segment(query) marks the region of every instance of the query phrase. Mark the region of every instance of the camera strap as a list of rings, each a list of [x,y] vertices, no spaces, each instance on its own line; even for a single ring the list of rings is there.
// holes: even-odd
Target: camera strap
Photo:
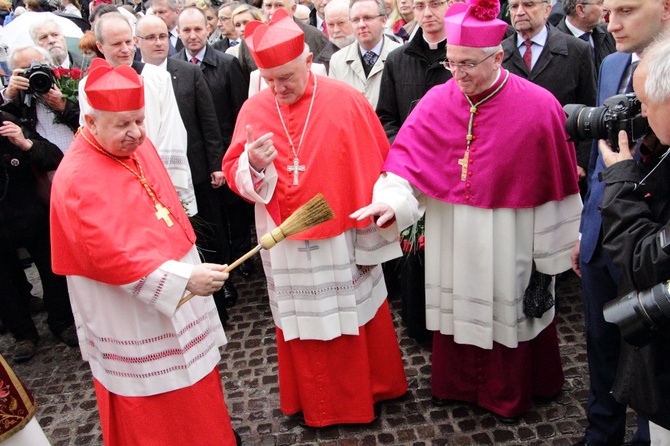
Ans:
[[[656,164],[651,170],[638,184],[640,185],[644,185],[646,180],[647,180],[658,167],[667,157],[670,153],[670,146],[664,153]]]

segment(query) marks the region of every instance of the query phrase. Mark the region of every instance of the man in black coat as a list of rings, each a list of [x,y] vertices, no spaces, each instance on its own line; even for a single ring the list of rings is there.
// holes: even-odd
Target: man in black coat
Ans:
[[[670,90],[666,84],[670,73],[670,41],[667,37],[646,48],[642,59],[634,73],[634,90],[646,109],[646,114],[657,141],[647,136],[639,148],[641,162],[634,160],[626,137],[619,136],[620,150],[616,153],[601,140],[600,147],[603,162],[607,168],[600,174],[605,186],[602,203],[603,247],[620,273],[617,295],[622,296],[634,291],[645,291],[670,279],[670,191],[670,163],[665,159],[670,141]],[[627,404],[648,419],[651,444],[656,445],[670,444],[670,348],[670,326],[668,322],[667,291],[665,286],[666,291],[640,299],[626,325],[630,328],[630,321],[635,320],[646,329],[637,331],[650,337],[638,343],[624,337],[612,393],[619,403]],[[654,308],[654,327],[642,321],[648,313],[642,309],[642,301],[647,308]]]
[[[174,92],[182,120],[187,131],[187,155],[193,183],[198,212],[192,221],[198,238],[197,243],[207,262],[221,264],[226,263],[230,257],[230,250],[222,226],[218,195],[215,190],[224,185],[224,178],[221,171],[224,148],[214,104],[209,89],[202,72],[197,65],[176,59],[167,57],[169,49],[167,27],[161,19],[152,15],[141,18],[137,23],[135,31],[135,44],[139,48],[143,62],[165,68],[170,73]],[[226,322],[227,316],[225,306],[234,303],[235,297],[234,287],[214,293],[214,297],[222,322]]]
[[[547,22],[551,7],[548,2],[520,2],[520,0],[510,0],[509,5],[512,23],[517,33],[502,41],[502,46],[505,54],[501,65],[510,72],[526,79],[550,91],[562,105],[574,103],[594,106],[596,101],[596,77],[591,47],[588,43],[559,31]],[[577,145],[577,161],[580,179],[584,179],[588,165],[591,144],[588,142]]]
[[[403,46],[394,50],[388,55],[384,68],[380,90],[380,96],[376,110],[378,116],[391,143],[393,142],[400,128],[413,108],[428,90],[434,86],[444,83],[452,77],[450,72],[441,64],[446,58],[446,35],[443,18],[448,8],[448,3],[425,0],[415,0],[413,7],[415,18],[419,27],[413,39]],[[436,8],[430,7],[435,3],[440,3]]]
[[[218,51],[224,52],[232,46],[237,46],[240,42],[240,36],[238,36],[236,29],[232,21],[232,13],[236,8],[242,4],[242,3],[235,1],[222,5],[218,12],[218,27],[221,33],[221,38],[211,45]]]
[[[44,292],[44,302],[48,313],[47,322],[54,335],[70,346],[76,346],[78,342],[65,277],[54,274],[51,267],[51,252],[49,228],[49,192],[50,182],[46,173],[55,170],[63,156],[59,148],[36,133],[29,130],[24,134],[15,117],[3,111],[0,115],[0,281],[0,306],[3,322],[17,341],[13,359],[17,362],[26,361],[33,357],[40,337],[30,314],[29,300],[23,287],[24,278],[17,279],[16,271],[17,249],[23,247],[27,249],[39,272]]]
[[[594,59],[596,75],[603,59],[608,55],[616,51],[616,47],[615,42],[611,34],[607,30],[607,25],[603,23],[604,10],[602,0],[595,0],[588,2],[584,2],[581,0],[563,0],[563,6],[566,16],[562,18],[556,26],[558,30],[588,42],[593,47],[592,54]]]
[[[185,48],[173,57],[179,60],[185,60],[200,66],[212,96],[224,147],[227,148],[230,142],[238,113],[248,94],[248,83],[245,79],[237,58],[213,49],[207,42],[208,25],[204,12],[195,7],[187,7],[179,14],[178,21],[179,34]],[[231,254],[236,258],[251,248],[252,207],[224,185],[220,190],[221,209],[223,213],[224,233],[230,234]],[[234,301],[236,297],[232,293],[232,282],[228,280],[228,291],[227,302]],[[250,274],[250,262],[239,270],[244,275]],[[225,263],[230,263],[234,258],[227,258]]]

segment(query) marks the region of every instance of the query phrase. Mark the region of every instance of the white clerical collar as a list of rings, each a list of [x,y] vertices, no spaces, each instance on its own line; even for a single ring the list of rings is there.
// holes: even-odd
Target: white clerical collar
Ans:
[[[425,34],[423,36],[424,41],[428,44],[429,48],[429,49],[434,50],[438,49],[440,43],[444,42],[446,39],[446,34],[444,38],[437,42],[431,42],[427,40]]]
[[[548,36],[548,28],[545,26],[543,26],[540,32],[534,36],[530,40],[535,44],[544,47]],[[522,38],[517,32],[517,47],[520,48],[524,43],[526,39]]]
[[[384,41],[384,37],[382,36],[381,40],[370,50],[368,50],[364,49],[359,43],[359,49],[361,56],[364,56],[368,51],[372,51],[374,53],[378,56],[380,56],[382,47]]]

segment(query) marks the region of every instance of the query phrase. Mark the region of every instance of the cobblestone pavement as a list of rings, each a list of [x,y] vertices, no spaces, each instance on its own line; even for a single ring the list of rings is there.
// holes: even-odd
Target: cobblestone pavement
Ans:
[[[360,446],[384,445],[439,446],[492,445],[543,445],[568,446],[581,438],[586,423],[584,409],[588,386],[580,286],[578,279],[571,273],[562,275],[558,282],[557,292],[559,307],[557,319],[566,382],[562,393],[553,401],[538,401],[516,426],[501,425],[489,412],[466,403],[439,408],[430,403],[430,348],[418,344],[406,335],[399,318],[400,304],[398,299],[391,302],[399,340],[405,362],[409,391],[404,397],[383,404],[381,418],[367,426],[353,425],[313,429],[300,427],[296,421],[284,416],[278,408],[278,384],[275,336],[262,273],[257,272],[254,278],[249,280],[238,278],[236,283],[240,296],[239,302],[230,312],[231,318],[225,329],[229,342],[223,349],[220,371],[233,426],[242,437],[244,446],[297,445]],[[27,363],[14,365],[16,372],[34,393],[39,407],[37,418],[53,445],[101,445],[102,441],[91,374],[76,348],[68,348],[51,335],[45,323],[45,313],[35,316],[42,337],[37,355]],[[0,351],[12,364],[11,353],[14,344],[10,334],[0,335]],[[628,436],[632,436],[633,420],[629,413]],[[35,272],[32,268],[27,270],[35,282]],[[32,293],[41,295],[41,289],[37,285]],[[199,445],[196,437],[191,445]]]

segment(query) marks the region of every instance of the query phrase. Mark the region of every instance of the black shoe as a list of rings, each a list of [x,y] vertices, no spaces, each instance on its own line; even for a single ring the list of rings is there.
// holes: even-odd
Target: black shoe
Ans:
[[[65,329],[55,336],[68,346],[71,347],[76,347],[79,345],[75,325],[71,325]]]
[[[30,304],[29,304],[31,315],[35,315],[38,314],[44,310],[44,304],[43,299],[40,298],[35,296],[31,296],[30,300]]]
[[[252,260],[248,260],[239,265],[238,270],[240,274],[243,278],[250,278],[255,272],[255,267]]]
[[[242,446],[242,441],[240,436],[234,429],[233,432],[235,437],[236,443],[237,446]]]
[[[18,363],[27,361],[35,355],[39,338],[17,341],[13,354],[13,359]]]
[[[236,290],[232,281],[228,279],[224,284],[222,289],[224,302],[225,307],[229,308],[234,306],[236,303],[238,298],[238,294]]]
[[[506,417],[496,414],[495,415],[496,419],[501,423],[503,424],[510,425],[514,425],[518,423],[520,418],[522,418],[520,416],[514,417]]]

